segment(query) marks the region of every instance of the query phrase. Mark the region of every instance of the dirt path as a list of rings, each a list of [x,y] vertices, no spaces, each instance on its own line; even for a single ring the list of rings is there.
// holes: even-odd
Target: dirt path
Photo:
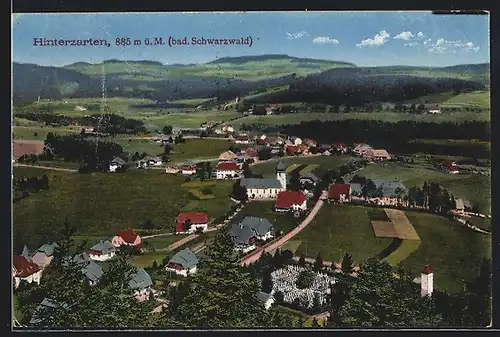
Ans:
[[[50,170],[59,171],[76,173],[79,170],[73,169],[62,168],[46,166],[33,165],[17,163],[15,163],[14,162],[13,167],[21,167],[36,168]]]
[[[264,251],[269,252],[273,251],[282,246],[301,231],[312,221],[322,207],[327,196],[327,192],[323,190],[322,196],[318,200],[315,206],[304,220],[296,227],[291,231],[280,238],[262,247],[260,247],[244,257],[240,260],[240,264],[243,265],[252,263],[259,259]]]

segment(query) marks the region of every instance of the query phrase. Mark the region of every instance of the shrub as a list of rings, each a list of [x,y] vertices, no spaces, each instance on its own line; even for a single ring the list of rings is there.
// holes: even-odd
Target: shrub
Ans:
[[[305,270],[300,273],[296,282],[296,284],[299,289],[303,289],[311,287],[314,281],[315,277],[314,273],[309,270]]]

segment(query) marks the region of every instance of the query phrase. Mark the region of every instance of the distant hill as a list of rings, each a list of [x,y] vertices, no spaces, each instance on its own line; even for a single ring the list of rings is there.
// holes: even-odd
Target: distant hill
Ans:
[[[294,57],[283,54],[267,54],[265,55],[246,56],[234,57],[223,57],[209,62],[206,64],[218,64],[222,63],[235,64],[242,64],[252,62],[265,62],[273,60],[285,61],[289,61],[292,63],[318,63],[334,65],[341,65],[349,67],[356,67],[356,65],[352,63],[346,62],[327,60],[306,58],[302,58]]]

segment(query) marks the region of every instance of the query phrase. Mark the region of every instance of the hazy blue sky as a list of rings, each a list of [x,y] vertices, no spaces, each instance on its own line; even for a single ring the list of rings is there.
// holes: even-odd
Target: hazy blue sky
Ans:
[[[346,61],[362,66],[395,65],[440,66],[457,64],[489,62],[489,16],[436,15],[426,12],[251,12],[247,13],[180,13],[96,14],[17,14],[12,16],[13,38],[13,60],[17,62],[59,66],[80,61],[95,63],[108,59],[137,60],[155,60],[166,64],[181,63],[200,63],[210,61],[220,57],[269,54],[286,54],[291,56]],[[174,37],[238,38],[252,36],[253,46],[241,45],[198,46],[193,45],[173,47],[163,46],[137,46],[121,47],[113,46],[117,37],[129,37],[133,39],[142,39],[155,36]],[[107,39],[113,45],[109,47],[83,46],[33,47],[34,37],[53,39]]]

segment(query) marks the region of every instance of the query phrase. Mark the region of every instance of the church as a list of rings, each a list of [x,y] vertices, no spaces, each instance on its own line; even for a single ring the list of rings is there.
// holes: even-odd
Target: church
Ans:
[[[286,174],[286,164],[280,160],[277,164],[276,169],[276,179],[256,178],[245,178],[241,179],[241,185],[247,189],[247,195],[250,200],[261,199],[275,199],[279,193],[286,190],[287,179]]]

